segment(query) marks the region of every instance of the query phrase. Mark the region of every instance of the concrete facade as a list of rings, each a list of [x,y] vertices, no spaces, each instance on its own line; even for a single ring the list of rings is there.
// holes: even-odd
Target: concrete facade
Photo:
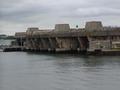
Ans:
[[[87,22],[85,26],[85,28],[87,31],[91,31],[98,30],[96,31],[103,30],[103,27],[101,22],[99,21],[90,21],[92,22]]]
[[[42,50],[51,51],[72,51],[70,50],[79,51],[93,51],[99,49],[103,51],[106,50],[112,50],[114,48],[118,48],[120,43],[120,28],[112,28],[111,30],[107,29],[104,29],[101,22],[97,21],[86,22],[85,28],[79,29],[80,28],[75,29],[71,29],[69,25],[70,24],[56,24],[54,29],[44,30],[39,30],[39,28],[28,28],[25,34],[16,34],[16,38],[20,38],[25,35],[25,42],[24,46],[27,50],[38,51],[44,51]]]
[[[69,24],[56,24],[55,27],[55,31],[69,31],[70,29],[70,28]]]

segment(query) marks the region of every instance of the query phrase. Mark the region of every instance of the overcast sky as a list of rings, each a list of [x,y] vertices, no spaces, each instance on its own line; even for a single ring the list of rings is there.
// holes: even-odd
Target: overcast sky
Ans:
[[[0,0],[0,33],[13,34],[16,32],[19,32],[24,31],[29,27],[49,28],[54,28],[54,25],[60,23],[69,23],[71,27],[76,27],[74,26],[79,25],[79,27],[84,27],[86,21],[93,21],[97,20],[98,21],[102,21],[105,26],[109,25],[116,26],[120,26],[120,0]]]

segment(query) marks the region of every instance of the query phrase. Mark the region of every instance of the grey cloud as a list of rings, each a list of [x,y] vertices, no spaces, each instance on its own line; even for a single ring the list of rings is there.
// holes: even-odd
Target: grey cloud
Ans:
[[[109,15],[107,16],[115,15],[119,16],[120,14],[120,10],[118,9],[113,8],[99,7],[92,7],[90,8],[79,8],[75,10],[68,12],[65,14],[63,14],[63,17],[82,17],[80,18],[87,17],[95,17],[105,16]]]
[[[9,20],[14,21],[12,20],[17,21],[23,20],[24,22],[25,20],[26,19],[31,16],[31,17],[37,15],[47,14],[50,10],[49,8],[39,7],[41,6],[37,7],[32,7],[26,8],[22,10],[18,10],[17,12],[17,10],[12,12],[2,12],[0,15],[0,19],[2,20],[6,20],[11,21]]]
[[[107,17],[119,17],[116,21],[117,23],[119,19],[120,20],[120,5],[120,0],[83,0],[3,0],[1,1],[0,2],[0,26],[2,25],[3,29],[4,32],[6,27],[6,25],[4,24],[9,24],[11,22],[15,24],[17,24],[16,23],[21,25],[21,27],[25,25],[23,24],[28,24],[33,23],[33,25],[36,25],[36,23],[41,23],[45,22],[46,24],[51,25],[50,22],[53,23],[58,22],[65,19],[66,23],[67,22],[71,21],[73,23],[77,22],[82,18],[84,19],[94,17],[98,19],[101,19],[101,15],[103,17],[109,16]],[[9,26],[12,29],[18,29],[17,27],[13,27],[15,25],[12,25],[12,27]],[[105,19],[103,20],[107,22],[108,19]],[[109,18],[109,20],[111,19],[112,21],[112,18]],[[3,24],[3,22],[5,22],[7,23]]]
[[[16,7],[12,4],[10,4],[14,6],[7,8],[4,7],[0,9],[0,20],[15,21],[15,22],[18,21],[18,22],[21,21],[19,22],[24,21],[25,22],[28,16],[29,17],[32,16],[30,17],[37,15],[46,14],[50,12],[52,10],[48,7],[43,6],[45,5],[38,5],[23,3],[21,3],[16,6]]]
[[[60,1],[52,0],[35,0],[37,1],[32,0],[28,0],[24,1],[25,0],[20,0],[20,2],[16,2],[15,0],[8,0],[4,0],[3,5],[0,10],[0,19],[5,19],[9,20],[13,19],[13,20],[19,17],[19,18],[23,18],[29,16],[39,15],[44,14],[57,16],[64,16],[68,17],[72,16],[77,17],[77,16],[81,17],[86,16],[84,17],[88,16],[91,17],[95,16],[108,15],[119,15],[119,12],[120,6],[116,4],[120,3],[120,1],[118,0],[104,0],[99,1],[95,0],[58,0]],[[8,5],[11,6],[6,8],[5,6]],[[5,1],[8,3],[6,4]]]

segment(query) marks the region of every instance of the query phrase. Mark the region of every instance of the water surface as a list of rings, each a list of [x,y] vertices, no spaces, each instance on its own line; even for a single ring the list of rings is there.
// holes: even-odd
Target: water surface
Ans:
[[[68,54],[43,54],[35,53],[17,52],[0,52],[0,90],[119,90],[120,88],[120,56],[101,56],[103,57],[97,56],[84,56]]]

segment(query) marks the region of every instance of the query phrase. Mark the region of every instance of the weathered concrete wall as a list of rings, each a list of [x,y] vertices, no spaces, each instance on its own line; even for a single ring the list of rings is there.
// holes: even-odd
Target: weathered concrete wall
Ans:
[[[79,47],[79,48],[81,51],[84,50],[88,49],[89,45],[89,42],[88,37],[78,37]]]
[[[101,22],[99,21],[90,21],[92,22],[87,22],[85,26],[85,30],[89,31],[98,30],[96,31],[100,30],[103,30],[103,27]]]
[[[29,38],[26,42],[26,49],[35,50],[65,50],[63,51],[68,50],[76,50],[76,52],[79,48],[79,51],[84,50],[88,49],[87,48],[86,43],[87,45],[87,43],[84,38],[78,37],[66,37],[68,38],[64,37],[57,37],[55,38]]]
[[[24,45],[26,41],[26,32],[19,32],[15,33],[15,35],[16,41],[14,42],[16,45],[17,46],[24,46]]]
[[[56,38],[47,38],[49,39],[50,47],[51,50],[56,50],[54,49],[59,48],[59,45]]]
[[[26,47],[27,49],[40,50],[46,50],[50,48],[50,43],[48,38],[30,38],[32,39],[28,39],[26,43]]]
[[[115,49],[120,50],[120,40],[118,41],[112,41],[112,49]]]
[[[26,35],[27,37],[31,37],[34,32],[39,31],[39,28],[35,27],[31,27],[33,28],[28,28],[26,31]]]
[[[62,48],[65,49],[70,49],[70,50],[74,49],[75,50],[76,49],[77,51],[78,46],[78,42],[76,38],[73,38],[70,37],[66,38],[58,38],[56,39],[58,44],[58,47],[62,49]]]
[[[110,40],[96,40],[94,41],[90,41],[89,46],[89,51],[100,50],[104,51],[105,50],[110,50],[111,48],[111,44]]]
[[[15,38],[26,38],[26,32],[18,32],[16,33],[15,34]]]
[[[69,24],[56,24],[55,27],[55,31],[69,31],[70,29],[70,28]]]

